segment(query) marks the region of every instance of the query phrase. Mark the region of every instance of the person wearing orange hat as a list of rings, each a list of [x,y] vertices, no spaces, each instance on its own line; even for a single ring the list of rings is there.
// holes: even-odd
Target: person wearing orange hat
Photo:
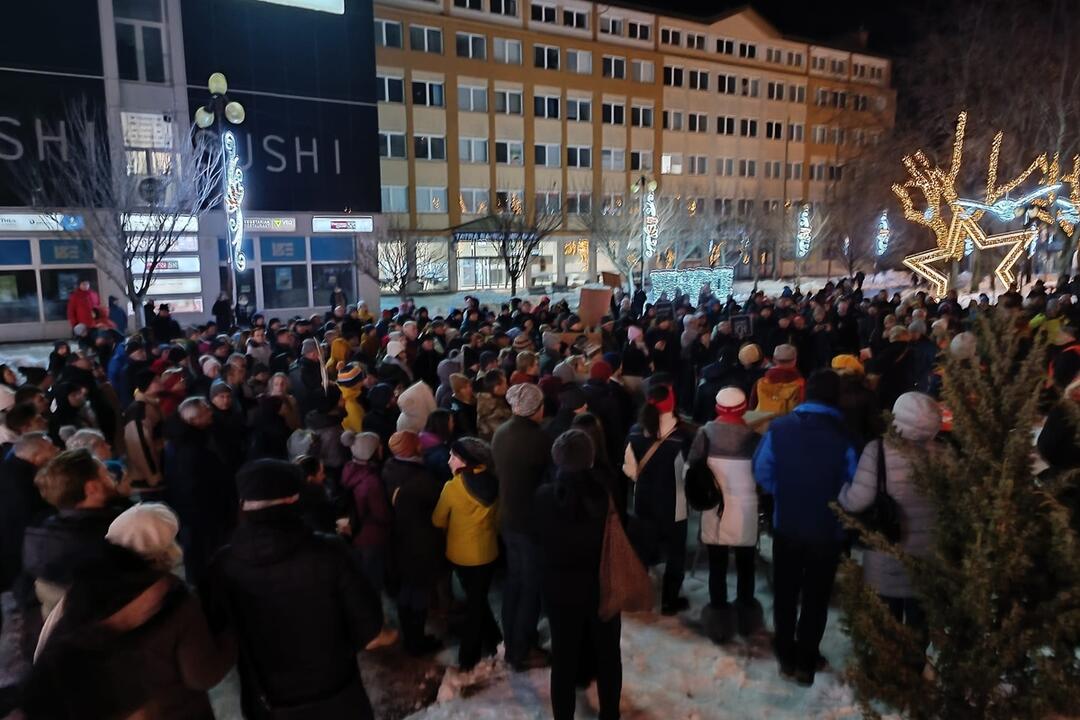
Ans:
[[[882,435],[885,429],[878,397],[868,384],[863,363],[853,354],[839,354],[832,359],[831,366],[840,377],[840,392],[838,406],[844,416],[845,423],[856,442],[858,449],[862,449],[869,441]]]

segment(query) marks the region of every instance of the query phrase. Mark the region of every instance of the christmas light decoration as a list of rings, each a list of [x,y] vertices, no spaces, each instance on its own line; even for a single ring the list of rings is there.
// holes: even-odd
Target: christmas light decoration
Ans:
[[[654,269],[649,275],[651,286],[649,297],[650,302],[655,302],[664,292],[669,300],[673,300],[676,288],[695,302],[703,286],[708,282],[717,299],[725,300],[732,291],[734,276],[734,268],[730,266],[719,267],[700,267],[681,269]]]
[[[888,220],[888,210],[882,212],[878,222],[878,227],[875,241],[876,254],[880,257],[887,253],[891,236],[891,232]]]
[[[589,243],[587,239],[583,238],[579,238],[575,240],[569,240],[564,243],[564,256],[577,256],[583,265],[588,266],[589,254]]]
[[[850,236],[845,236],[843,241],[842,250],[844,257],[848,257],[850,254]]]
[[[659,220],[657,214],[655,198],[655,190],[647,187],[647,191],[643,198],[643,226],[642,230],[644,239],[645,253],[645,258],[647,259],[652,257],[656,250],[657,240],[659,233]]]
[[[234,269],[238,274],[246,269],[246,258],[242,250],[243,236],[243,219],[242,204],[245,192],[243,173],[239,160],[235,135],[231,130],[227,130],[221,135],[225,161],[226,187],[224,198],[224,205],[226,213],[229,244]]]
[[[810,254],[812,237],[812,227],[809,204],[803,204],[800,210],[798,217],[796,237],[796,257],[803,258]]]

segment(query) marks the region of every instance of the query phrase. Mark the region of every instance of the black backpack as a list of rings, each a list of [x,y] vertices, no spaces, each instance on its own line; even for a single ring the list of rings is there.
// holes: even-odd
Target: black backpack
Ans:
[[[698,460],[690,464],[687,470],[684,483],[686,499],[691,508],[697,511],[703,512],[716,509],[718,513],[723,511],[723,496],[707,463],[709,455],[709,441],[707,433],[703,426],[702,433],[705,445],[703,456]]]

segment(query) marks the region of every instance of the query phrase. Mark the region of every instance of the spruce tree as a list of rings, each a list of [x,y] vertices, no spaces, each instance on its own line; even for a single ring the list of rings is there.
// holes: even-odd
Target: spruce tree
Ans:
[[[1059,498],[1074,476],[1036,477],[1033,471],[1033,434],[1040,391],[1045,381],[1045,342],[1025,336],[1020,316],[1000,307],[992,321],[983,319],[977,324],[978,354],[974,363],[948,358],[944,365],[942,402],[954,415],[951,436],[928,451],[909,452],[918,486],[937,509],[931,555],[921,559],[910,557],[875,533],[866,537],[867,545],[900,558],[911,574],[913,587],[926,613],[931,647],[927,654],[912,630],[898,623],[872,589],[863,582],[859,565],[848,559],[842,569],[840,587],[845,626],[853,641],[854,657],[846,673],[868,717],[877,717],[875,710],[887,708],[915,719],[1041,718],[1056,712],[1071,715],[1080,710],[1080,664],[1077,653],[1080,634],[1080,542],[1070,526],[1070,510]]]

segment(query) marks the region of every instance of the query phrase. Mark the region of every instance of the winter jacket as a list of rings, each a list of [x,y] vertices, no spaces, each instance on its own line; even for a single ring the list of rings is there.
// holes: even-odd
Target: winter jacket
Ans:
[[[590,379],[582,386],[587,398],[588,411],[597,417],[603,427],[604,437],[607,447],[596,451],[606,453],[610,464],[614,466],[618,464],[623,450],[623,443],[631,423],[632,412],[632,402],[624,388],[611,380]]]
[[[127,407],[133,400],[128,371],[130,360],[123,344],[119,344],[116,348],[108,363],[107,370],[107,377],[117,395],[121,407]]]
[[[123,437],[129,479],[136,483],[156,486],[160,484],[163,478],[163,418],[157,398],[147,397],[136,391],[135,400],[126,410]]]
[[[65,588],[71,584],[78,570],[102,558],[106,545],[105,535],[111,522],[125,509],[121,506],[98,509],[65,509],[46,519],[40,525],[27,528],[23,548],[23,567],[28,576]]]
[[[447,530],[446,557],[454,565],[471,567],[492,563],[498,557],[497,514],[498,481],[492,473],[486,469],[480,472],[460,471],[455,474],[452,480],[444,485],[431,519],[433,525]]]
[[[388,460],[383,465],[381,477],[393,510],[393,530],[394,552],[402,584],[413,587],[431,587],[441,573],[445,563],[445,534],[432,525],[431,518],[439,499],[443,484],[433,477],[421,460],[404,460],[395,457]]]
[[[858,459],[854,444],[844,425],[841,413],[834,407],[814,402],[804,402],[789,414],[772,421],[754,456],[753,467],[754,478],[764,491],[774,496],[774,511],[773,524],[775,532],[790,539],[822,545],[838,543],[842,537],[841,526],[829,504],[835,500],[844,484],[853,477]]]
[[[26,529],[38,523],[53,512],[53,508],[42,499],[33,481],[38,468],[31,463],[16,456],[10,449],[0,463],[0,590],[9,590],[18,576],[22,573],[23,544]]]
[[[538,487],[533,498],[534,536],[539,565],[541,592],[547,602],[560,605],[579,605],[596,610],[599,606],[599,570],[605,524],[609,508],[609,495],[591,471],[571,472],[559,471],[554,481]]]
[[[211,405],[213,420],[212,428],[214,447],[225,466],[228,474],[235,474],[245,460],[249,430],[246,426],[242,414],[235,412],[235,408],[223,411]]]
[[[353,511],[352,543],[354,547],[377,547],[386,545],[389,541],[392,527],[392,516],[377,466],[353,460],[347,463],[343,470],[341,483],[343,488],[352,495]]]
[[[1076,424],[1073,420],[1073,413],[1080,411],[1080,405],[1069,399],[1065,398],[1052,407],[1037,440],[1037,447],[1042,457],[1055,472],[1063,472],[1080,466],[1080,443],[1077,439],[1077,431]]]
[[[324,369],[319,362],[302,356],[290,369],[289,374],[290,389],[298,404],[298,412],[299,418],[303,418],[310,411],[323,409],[326,399],[326,391],[323,384],[323,375]]]
[[[623,471],[635,483],[634,508],[637,516],[662,527],[687,519],[687,507],[684,482],[686,456],[693,436],[671,413],[665,413],[661,416],[660,429],[660,445],[647,464],[641,466],[641,462],[657,438],[647,435],[641,425],[636,425],[631,429],[624,454]]]
[[[438,367],[442,359],[442,354],[436,350],[424,350],[420,349],[412,365],[416,379],[424,381],[433,392],[438,388],[439,382]]]
[[[805,396],[805,380],[796,368],[780,367],[775,367],[769,369],[761,379],[756,382],[753,388],[749,405],[758,411],[773,413],[780,415],[786,414],[802,402]]]
[[[486,441],[490,442],[495,430],[512,416],[512,410],[504,397],[494,395],[490,393],[478,393],[476,405],[477,413],[477,430],[478,436]]]
[[[348,387],[337,385],[345,402],[345,415],[340,424],[342,429],[358,433],[363,431],[363,425],[365,410],[361,399],[364,387],[360,384],[356,384]]]
[[[272,706],[304,705],[310,718],[371,720],[373,715],[360,680],[355,654],[379,633],[382,621],[381,603],[354,562],[346,544],[338,538],[313,533],[302,524],[295,504],[245,513],[231,542],[215,558],[204,596],[218,623],[227,619],[237,632],[240,655],[241,703],[244,716],[250,720],[267,718],[257,696],[264,693]]]
[[[368,392],[368,405],[363,418],[363,432],[373,432],[379,435],[383,442],[384,456],[388,453],[388,441],[396,430],[396,426],[398,410],[390,404],[393,399],[394,387],[380,382]]]
[[[449,408],[453,416],[453,428],[455,437],[473,436],[477,436],[477,407],[475,403],[467,403],[452,395]]]
[[[398,405],[400,412],[396,426],[397,430],[408,430],[417,433],[422,431],[431,412],[437,408],[432,390],[424,381],[417,381],[401,393],[398,397]]]
[[[756,545],[758,533],[758,499],[752,471],[752,455],[760,438],[748,425],[717,420],[709,422],[700,429],[695,437],[687,461],[694,462],[705,454],[706,438],[708,447],[707,464],[723,497],[722,508],[702,511],[700,540],[705,544],[744,547]]]
[[[551,464],[551,438],[538,424],[531,419],[515,415],[495,431],[491,442],[496,474],[499,480],[500,514],[500,528],[502,532],[526,533],[531,531],[532,503],[536,489],[546,480]]]
[[[425,465],[440,482],[448,482],[453,477],[448,465],[450,453],[449,444],[444,442],[435,434],[425,431],[419,434],[423,458]]]
[[[95,325],[94,311],[100,307],[100,300],[97,292],[91,289],[85,291],[78,287],[69,294],[66,311],[69,324],[73,329],[77,324],[82,324],[91,330]]]
[[[899,506],[902,532],[901,549],[913,557],[926,557],[931,551],[935,514],[932,503],[918,490],[909,453],[925,453],[940,427],[941,417],[939,406],[929,396],[919,395],[918,412],[895,417],[893,425],[903,438],[899,445],[890,440],[884,444],[887,491]],[[897,598],[913,597],[914,593],[906,569],[898,559],[877,551],[867,550],[863,557],[864,580],[880,595]],[[863,451],[853,480],[845,485],[839,495],[840,506],[856,514],[870,507],[877,495],[879,442],[870,442]]]

